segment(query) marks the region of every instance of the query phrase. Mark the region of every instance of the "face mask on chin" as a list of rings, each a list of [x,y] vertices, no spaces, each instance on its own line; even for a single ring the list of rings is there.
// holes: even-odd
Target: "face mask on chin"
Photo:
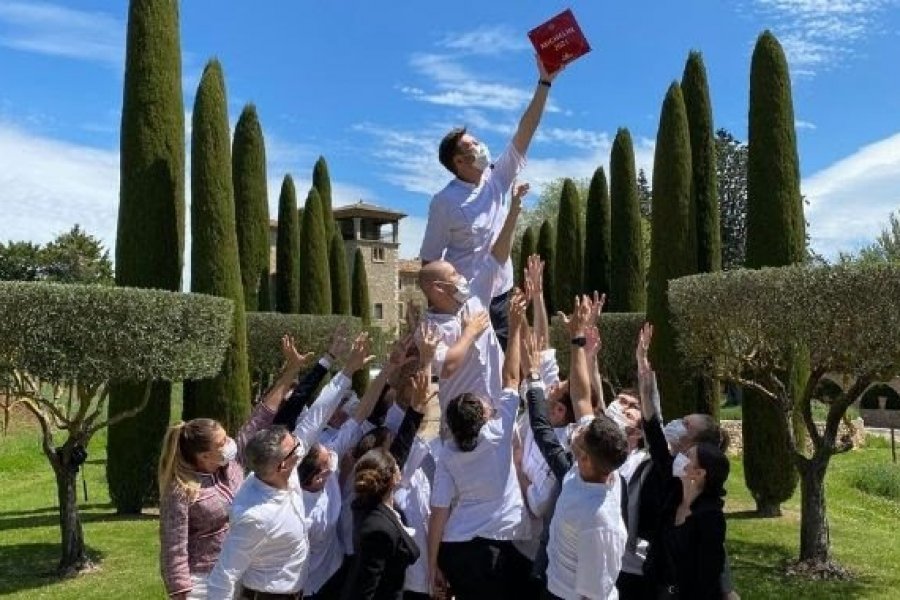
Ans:
[[[687,430],[682,420],[677,418],[676,420],[670,421],[664,428],[664,435],[667,442],[673,448],[678,446],[687,434]]]
[[[682,453],[678,453],[675,457],[672,468],[672,473],[674,477],[682,478],[686,476],[686,468],[690,463],[690,459]]]

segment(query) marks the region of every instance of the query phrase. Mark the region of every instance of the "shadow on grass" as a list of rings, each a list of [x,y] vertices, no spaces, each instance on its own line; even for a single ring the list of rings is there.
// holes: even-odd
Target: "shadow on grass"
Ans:
[[[0,513],[0,531],[15,530],[40,527],[53,527],[59,525],[58,508],[52,507],[45,512],[36,510],[30,514]],[[79,506],[79,513],[82,524],[101,522],[113,522],[146,521],[158,520],[158,515],[149,514],[131,515],[120,515],[111,511],[111,505],[93,505]],[[110,509],[110,512],[93,512],[85,509],[93,508]]]
[[[739,511],[726,512],[725,516],[727,520],[761,520],[766,518],[759,515],[756,510],[743,510]]]
[[[0,555],[0,596],[6,595],[25,590],[39,588],[55,584],[63,580],[56,574],[61,551],[59,543],[24,543],[4,546]],[[88,546],[86,551],[89,558],[96,563],[101,563],[104,554]]]
[[[54,514],[58,514],[58,507],[54,506],[46,506],[46,507],[24,510],[4,511],[0,512],[0,520],[10,517],[17,517],[50,513]],[[78,504],[79,511],[98,509],[113,509],[112,503],[88,503],[88,504]]]
[[[869,595],[876,590],[873,579],[865,576],[855,575],[854,579],[847,581],[819,581],[796,576],[789,576],[785,573],[786,563],[796,558],[795,551],[779,544],[747,542],[740,540],[729,539],[727,543],[728,553],[737,591],[743,600],[786,598],[793,600],[805,600],[861,598]]]

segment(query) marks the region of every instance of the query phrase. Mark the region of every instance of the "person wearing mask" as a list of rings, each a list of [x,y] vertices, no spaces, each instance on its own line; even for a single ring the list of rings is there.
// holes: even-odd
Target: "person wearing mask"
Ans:
[[[240,600],[282,600],[302,598],[308,567],[308,523],[296,467],[308,449],[317,443],[319,433],[336,408],[345,390],[349,388],[353,373],[368,364],[374,357],[368,355],[368,334],[362,333],[355,339],[342,371],[325,386],[314,403],[300,417],[292,435],[283,425],[276,425],[258,432],[245,446],[245,465],[252,471],[234,498],[230,518],[231,525],[217,562],[207,580],[208,598],[212,600],[231,600],[240,586]]]
[[[361,457],[354,468],[354,543],[356,553],[341,595],[342,600],[400,600],[403,596],[403,589],[407,567],[418,559],[420,551],[413,538],[414,533],[404,525],[400,515],[394,508],[393,493],[400,483],[401,475],[399,466],[393,456],[383,448],[374,448]]]
[[[572,399],[579,425],[572,439],[572,458],[567,454],[551,428],[544,404],[544,389],[536,368],[539,360],[538,344],[531,336],[527,337],[526,365],[529,381],[526,397],[534,438],[555,476],[562,481],[562,487],[553,512],[547,545],[546,598],[571,600],[618,598],[615,583],[620,571],[627,535],[622,516],[623,481],[616,471],[625,461],[627,454],[627,441],[619,426],[604,415],[594,417],[590,399],[590,381],[585,350],[587,329],[596,321],[591,317],[594,306],[588,296],[576,300],[572,317],[562,316],[572,340],[571,376],[570,381]]]
[[[527,183],[515,186],[511,203],[501,230],[492,244],[479,251],[470,262],[470,276],[465,276],[448,260],[435,260],[424,265],[419,272],[418,283],[428,302],[428,309],[425,315],[426,327],[437,331],[440,340],[432,364],[433,373],[439,377],[439,400],[443,416],[451,399],[467,392],[493,403],[501,396],[501,369],[503,352],[486,310],[490,302],[492,286],[502,265],[509,259],[516,222],[522,207],[522,200],[529,188]]]
[[[515,579],[522,576],[509,568],[518,554],[511,541],[528,537],[527,513],[513,466],[512,440],[519,401],[519,325],[524,320],[525,300],[521,293],[514,289],[513,299],[509,302],[511,334],[503,369],[503,391],[494,408],[488,399],[467,393],[455,397],[448,403],[445,418],[451,436],[439,450],[431,501],[431,517],[428,530],[429,571],[433,580],[433,591],[443,587],[444,578],[458,600],[515,597]]]
[[[160,515],[160,560],[161,572],[168,596],[179,600],[206,598],[206,580],[218,557],[229,526],[229,512],[234,498],[244,480],[243,450],[247,442],[260,430],[270,426],[285,394],[310,355],[299,355],[291,338],[285,335],[280,342],[285,364],[280,377],[252,412],[248,421],[241,429],[236,441],[230,438],[222,426],[213,419],[199,418],[171,425],[165,436],[159,465]]]
[[[640,512],[642,536],[650,541],[644,568],[644,576],[656,589],[655,598],[719,600],[732,594],[725,550],[724,486],[729,473],[729,462],[724,452],[729,440],[712,418],[705,415],[693,414],[672,422],[664,431],[656,408],[658,395],[655,378],[648,357],[648,349],[652,339],[652,326],[645,324],[639,336],[637,354],[644,433],[651,457],[653,474],[658,491],[651,498],[642,494]],[[648,505],[658,512],[653,515],[652,528],[648,531],[646,514]]]
[[[499,235],[508,209],[505,198],[514,180],[525,164],[525,155],[541,119],[552,83],[560,71],[549,74],[540,59],[535,56],[539,77],[534,93],[509,144],[493,163],[487,145],[467,132],[466,128],[453,128],[441,141],[438,154],[440,162],[455,177],[431,200],[428,219],[420,253],[424,265],[442,259],[451,263],[464,278],[472,281],[479,269],[480,255],[486,254]],[[500,264],[498,275],[490,284],[486,304],[490,309],[490,319],[500,346],[505,350],[507,337],[507,302],[513,283],[512,267],[507,256]]]

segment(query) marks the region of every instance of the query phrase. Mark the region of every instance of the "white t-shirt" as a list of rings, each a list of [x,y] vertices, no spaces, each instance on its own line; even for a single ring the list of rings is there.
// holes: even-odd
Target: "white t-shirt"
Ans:
[[[480,266],[470,284],[472,295],[458,310],[456,314],[437,313],[430,310],[424,315],[427,322],[437,326],[440,339],[432,365],[432,372],[439,376],[438,398],[443,413],[451,399],[463,393],[472,393],[495,404],[500,395],[502,387],[502,367],[504,354],[491,324],[471,345],[460,367],[448,379],[441,376],[447,352],[462,336],[462,318],[465,313],[472,315],[489,308],[491,275],[500,267],[490,252],[480,259]]]
[[[627,532],[621,514],[621,482],[617,472],[610,476],[611,484],[587,483],[581,477],[575,464],[565,477],[552,520],[547,550],[549,561],[547,572],[548,591],[565,600],[586,598],[595,599],[619,599],[615,585],[621,566],[627,538]]]
[[[529,523],[512,460],[512,437],[519,396],[515,390],[503,389],[497,406],[498,414],[481,427],[475,449],[469,452],[462,452],[451,438],[439,447],[431,501],[432,507],[451,508],[442,539],[448,542],[469,541],[476,537],[501,540],[525,539],[529,534]]]
[[[430,507],[431,485],[421,466],[422,462],[430,453],[430,446],[420,438],[416,437],[409,455],[403,469],[400,485],[394,492],[394,502],[403,513],[409,526],[414,530],[413,539],[421,550],[418,560],[407,568],[405,578],[404,589],[423,594],[430,594],[430,581],[428,568],[427,543],[427,529],[430,516]]]
[[[475,265],[479,256],[489,252],[500,231],[507,216],[509,204],[505,198],[515,178],[525,165],[525,159],[511,142],[490,168],[486,169],[479,184],[474,185],[456,178],[433,197],[429,209],[429,216],[420,252],[421,260],[432,261],[442,258],[453,264],[458,271],[470,280],[474,277]],[[512,262],[508,259],[492,283],[491,295],[496,296],[509,290],[513,283]]]

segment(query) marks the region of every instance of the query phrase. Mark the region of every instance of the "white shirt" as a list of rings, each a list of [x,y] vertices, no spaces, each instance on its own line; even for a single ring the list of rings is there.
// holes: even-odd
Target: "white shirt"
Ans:
[[[622,571],[637,575],[643,575],[643,566],[646,560],[649,545],[648,541],[638,537],[635,535],[633,548],[626,546],[626,550],[623,556]],[[633,503],[639,502],[639,496],[640,488],[631,488],[631,479],[635,474],[637,468],[648,456],[647,451],[642,449],[636,449],[631,452],[623,465],[619,468],[618,472],[629,484],[629,489],[638,494],[633,498],[629,495],[629,512]]]
[[[610,477],[611,484],[589,483],[582,480],[576,464],[566,475],[551,523],[550,534],[547,550],[549,561],[547,572],[548,590],[557,596],[566,600],[584,598],[617,600],[618,594],[615,585],[620,569],[627,538],[627,533],[621,514],[621,483],[617,472]]]
[[[469,281],[472,295],[458,310],[456,314],[437,313],[430,310],[425,313],[425,321],[437,327],[440,338],[432,365],[432,372],[439,375],[438,397],[443,415],[447,405],[455,397],[464,393],[472,393],[495,404],[502,390],[502,366],[504,354],[491,324],[474,340],[458,369],[448,378],[441,377],[447,352],[462,336],[462,318],[465,313],[473,315],[488,308],[490,303],[490,283],[492,275],[500,267],[490,252],[480,259],[480,265],[473,278]]]
[[[306,517],[300,484],[295,469],[288,480],[288,489],[277,489],[261,481],[253,473],[246,479],[235,497],[230,514],[230,527],[217,562],[207,581],[209,600],[231,600],[239,582],[246,588],[269,593],[293,593],[302,589],[306,580],[307,568],[309,523]],[[302,453],[315,443],[321,430],[339,404],[342,394],[350,386],[350,379],[339,373],[324,388],[310,408],[299,418],[293,434],[303,443]]]
[[[338,533],[338,525],[342,507],[342,498],[339,479],[340,457],[352,447],[359,425],[355,420],[349,419],[342,426],[332,441],[322,444],[328,448],[331,473],[327,478],[324,488],[318,492],[303,491],[303,500],[309,523],[309,573],[303,592],[308,595],[317,593],[320,589],[340,567],[345,555],[342,538]]]
[[[529,536],[529,524],[524,503],[512,462],[512,437],[519,396],[515,390],[503,389],[497,408],[498,414],[481,427],[475,449],[469,452],[461,452],[452,439],[446,441],[438,453],[431,503],[433,507],[451,508],[442,539],[448,542],[469,541],[476,537],[501,540],[525,539]]]
[[[427,542],[427,528],[430,515],[431,484],[420,465],[431,449],[421,438],[416,437],[409,455],[403,469],[400,485],[394,492],[394,503],[403,512],[409,526],[414,530],[412,537],[421,550],[418,560],[407,568],[405,577],[404,590],[426,594],[430,593],[430,581],[428,569]]]
[[[508,213],[508,204],[505,200],[505,196],[515,178],[525,165],[525,160],[511,142],[492,166],[485,170],[480,183],[474,185],[456,178],[433,197],[429,209],[429,216],[420,252],[421,260],[434,261],[442,258],[452,263],[457,270],[470,280],[474,277],[475,265],[478,256],[489,252],[500,231]],[[509,290],[514,282],[511,261],[507,260],[493,282],[491,295],[496,296]]]

